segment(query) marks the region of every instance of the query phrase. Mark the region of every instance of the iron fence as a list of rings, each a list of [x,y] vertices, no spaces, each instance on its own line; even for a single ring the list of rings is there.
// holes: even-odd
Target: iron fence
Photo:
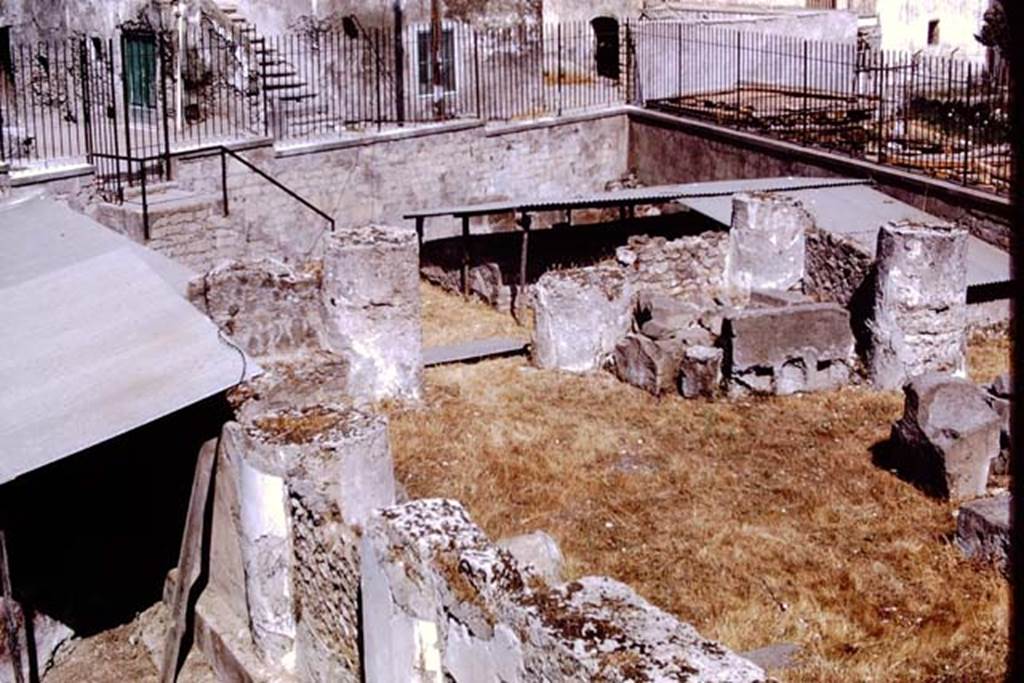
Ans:
[[[866,50],[853,43],[830,43],[681,22],[618,22],[612,20],[485,29],[445,22],[436,37],[428,26],[412,25],[399,30],[367,29],[354,22],[313,24],[288,35],[262,36],[248,23],[206,16],[182,31],[168,31],[142,23],[126,25],[112,38],[87,37],[32,45],[15,44],[0,60],[0,158],[15,165],[94,163],[104,193],[117,198],[145,175],[152,183],[168,176],[173,153],[264,136],[283,141],[330,139],[364,130],[451,119],[524,120],[631,102],[877,162],[892,164],[1001,193],[1007,192],[1009,175],[1009,85],[1007,71],[965,61],[915,54]]]
[[[1010,178],[1010,87],[1008,71],[979,63],[918,53],[859,49],[855,44],[821,42],[771,34],[743,32],[704,25],[657,22],[637,26],[639,85],[643,99],[650,107],[876,162],[897,166],[961,184],[975,186],[1006,195]]]

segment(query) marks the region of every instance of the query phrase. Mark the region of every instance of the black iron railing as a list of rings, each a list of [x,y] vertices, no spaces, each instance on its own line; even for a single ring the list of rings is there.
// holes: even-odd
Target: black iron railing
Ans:
[[[506,28],[477,28],[461,23],[445,23],[436,39],[428,26],[410,24],[398,29],[367,28],[351,22],[318,21],[288,35],[262,36],[249,24],[208,15],[182,32],[161,30],[143,23],[125,26],[114,38],[78,38],[29,46],[15,43],[0,75],[0,158],[14,167],[102,160],[165,158],[162,164],[149,163],[147,175],[167,174],[173,153],[268,136],[286,143],[335,138],[370,129],[461,118],[503,121],[553,116],[626,103],[639,103],[681,115],[900,167],[1006,194],[1009,176],[1009,81],[1007,71],[978,61],[866,49],[855,41],[824,42],[682,22],[596,20],[591,23],[529,24]]]
[[[305,207],[325,220],[329,224],[331,233],[335,231],[336,225],[335,219],[327,213],[243,157],[225,146],[221,146],[216,149],[220,156],[221,164],[221,181],[223,214],[227,217],[230,213],[228,175],[228,157],[235,160]]]

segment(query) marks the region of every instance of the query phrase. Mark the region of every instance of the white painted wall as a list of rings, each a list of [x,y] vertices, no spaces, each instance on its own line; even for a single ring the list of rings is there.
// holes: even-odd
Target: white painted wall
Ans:
[[[974,37],[982,25],[984,12],[990,7],[992,0],[878,0],[876,5],[882,32],[882,49],[915,51],[922,50],[937,54],[948,54],[956,50],[956,56],[983,59],[987,51]],[[937,46],[928,46],[928,23],[938,19],[940,40]]]

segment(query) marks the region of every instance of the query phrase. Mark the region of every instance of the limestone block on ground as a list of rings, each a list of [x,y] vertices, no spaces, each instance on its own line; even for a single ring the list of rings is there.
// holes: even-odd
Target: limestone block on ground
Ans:
[[[814,225],[813,219],[796,199],[782,195],[770,193],[741,193],[733,196],[733,207],[726,272],[730,289],[745,297],[754,289],[787,290],[800,286],[805,273],[806,234]]]
[[[763,671],[643,600],[627,586],[606,578],[588,578],[554,588],[488,540],[456,501],[421,500],[375,512],[363,537],[363,617],[367,683],[399,681],[450,681],[457,683],[500,680],[509,683],[536,681],[641,681],[670,680],[747,682],[765,680]]]
[[[327,330],[331,349],[345,357],[350,365],[349,387],[354,397],[371,402],[388,398],[418,399],[422,389],[422,337],[418,247],[415,230],[372,225],[364,227],[342,229],[328,237],[325,247],[324,266],[324,302],[327,309]]]
[[[704,346],[697,346],[686,349],[680,365],[680,391],[685,398],[714,398],[719,394],[722,380],[722,368],[724,353],[722,349]]]
[[[251,356],[258,360],[287,359],[322,349],[326,342],[323,302],[320,294],[322,275],[320,262],[313,262],[299,270],[270,259],[226,262],[190,282],[189,299],[198,308],[208,315],[219,328]]]
[[[964,377],[966,371],[967,316],[966,305],[967,281],[967,230],[943,225],[924,225],[906,222],[883,225],[878,238],[873,313],[867,323],[870,338],[867,362],[870,379],[877,388],[890,390],[898,388],[910,378],[933,371]]]
[[[854,350],[854,340],[847,311],[836,304],[797,304],[778,308],[751,309],[734,314],[725,327],[727,356],[725,362],[730,393],[735,396],[749,393],[787,395],[794,393],[835,389],[849,382]]]
[[[956,544],[967,557],[993,563],[1005,574],[1009,575],[1010,531],[1010,513],[1012,498],[1008,492],[997,496],[977,499],[962,506],[958,512],[955,539]]]
[[[618,378],[625,382],[658,396],[675,389],[684,347],[679,341],[670,338],[659,341],[655,341],[643,335],[628,334],[616,347],[612,357],[612,368]]]
[[[969,382],[938,373],[929,373],[914,379],[904,387],[905,397],[904,414],[892,428],[892,462],[900,473],[935,495],[956,499],[972,498],[985,494],[991,461],[999,455],[1001,419],[988,405],[984,391]]]
[[[996,379],[987,389],[988,395],[987,399],[990,406],[1001,417],[1001,436],[1000,441],[1001,449],[1000,454],[992,463],[990,474],[997,475],[1009,475],[1009,463],[1011,450],[1012,394],[1012,381],[1009,373],[1005,373]]]
[[[498,540],[497,545],[510,553],[522,567],[530,567],[546,581],[553,584],[562,582],[565,562],[556,540],[544,531],[536,531],[531,533]]]
[[[394,503],[395,487],[385,419],[352,409],[331,405],[262,413],[243,424],[229,423],[223,430],[212,531],[217,542],[211,553],[210,585],[250,628],[258,654],[276,669],[305,681],[355,681],[359,679],[359,534],[371,511]],[[216,547],[233,541],[239,549],[237,554]],[[221,480],[233,477],[226,492],[221,490]],[[244,588],[244,599],[235,593]]]
[[[582,373],[598,370],[621,339],[631,330],[634,301],[634,291],[621,270],[614,267],[590,267],[579,269],[549,272],[541,277],[534,288],[535,327],[533,335],[533,361],[538,367]]]
[[[29,649],[26,641],[25,612],[19,603],[4,596],[0,596],[0,683],[15,683],[14,664],[16,659],[10,650],[9,641],[8,624],[12,624],[17,628],[20,654],[17,658],[21,661],[22,680],[30,681]],[[64,624],[42,613],[32,612],[31,620],[33,640],[33,650],[40,675],[44,675],[52,665],[54,657],[60,647],[74,636],[72,630]]]

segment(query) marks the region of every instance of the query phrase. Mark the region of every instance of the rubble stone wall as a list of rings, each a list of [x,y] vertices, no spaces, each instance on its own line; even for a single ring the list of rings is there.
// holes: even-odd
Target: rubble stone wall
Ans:
[[[377,511],[368,523],[362,546],[366,681],[373,683],[392,681],[451,681],[455,683],[500,680],[510,683],[545,680],[572,681],[678,680],[743,682],[765,680],[763,671],[643,600],[628,587],[605,577],[589,577],[566,584],[550,585],[528,567],[521,566],[510,553],[491,543],[456,501],[421,500]]]
[[[806,244],[806,270],[804,280],[804,292],[818,301],[839,303],[845,307],[850,305],[859,289],[869,276],[873,262],[873,257],[868,251],[859,245],[836,234],[816,228],[808,230]]]
[[[702,308],[711,308],[727,300],[725,273],[729,237],[726,231],[709,231],[698,235],[688,236],[670,240],[663,237],[652,237],[641,235],[629,238],[627,246],[617,251],[617,259],[625,266],[629,278],[638,292],[648,292],[677,297]]]

